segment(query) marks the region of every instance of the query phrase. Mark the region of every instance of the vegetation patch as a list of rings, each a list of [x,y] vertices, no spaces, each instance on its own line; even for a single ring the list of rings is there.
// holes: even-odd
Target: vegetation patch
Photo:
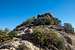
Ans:
[[[43,28],[38,28],[40,29],[34,29],[33,36],[36,42],[37,43],[41,45],[39,46],[44,46],[50,48],[52,44],[54,46],[58,49],[64,49],[64,42],[63,38],[59,37],[60,35],[58,37],[58,33],[52,30]]]

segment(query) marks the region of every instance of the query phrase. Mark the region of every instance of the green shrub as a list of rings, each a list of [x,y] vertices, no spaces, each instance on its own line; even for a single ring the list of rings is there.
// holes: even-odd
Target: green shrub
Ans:
[[[62,38],[60,37],[59,37],[58,33],[52,30],[47,29],[43,28],[38,28],[40,29],[34,29],[33,36],[36,40],[34,41],[38,41],[35,43],[38,43],[42,46],[50,47],[50,45],[54,45],[55,47],[59,49],[63,49],[64,47],[64,42]]]
[[[12,31],[8,33],[8,35],[12,40],[12,38],[17,36],[17,32],[16,31]]]
[[[4,42],[10,40],[11,39],[7,34],[7,30],[6,32],[2,30],[0,30],[0,42]]]

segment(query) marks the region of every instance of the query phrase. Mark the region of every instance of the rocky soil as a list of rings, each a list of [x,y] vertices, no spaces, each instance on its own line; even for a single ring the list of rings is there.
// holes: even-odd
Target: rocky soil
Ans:
[[[75,34],[69,34],[69,35],[72,40],[72,44],[75,49]]]

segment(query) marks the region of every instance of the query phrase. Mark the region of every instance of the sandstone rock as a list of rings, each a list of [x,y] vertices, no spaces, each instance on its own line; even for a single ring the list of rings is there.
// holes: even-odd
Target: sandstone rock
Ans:
[[[9,50],[16,50],[16,48],[12,47],[11,46]]]
[[[3,45],[2,46],[0,50],[41,50],[39,49],[44,50],[41,48],[37,47],[30,42],[28,41],[22,40],[20,41],[14,41],[6,43]],[[6,47],[9,46],[11,47]],[[6,48],[3,48],[4,47]]]
[[[20,41],[14,41],[10,43],[12,44],[11,45],[15,47],[16,48],[18,48],[19,44],[20,46]]]
[[[0,49],[1,50],[10,50],[8,49]]]
[[[25,40],[21,41],[21,45],[18,46],[24,50],[41,50],[39,49],[44,50],[35,46],[30,42],[28,41],[23,41]]]

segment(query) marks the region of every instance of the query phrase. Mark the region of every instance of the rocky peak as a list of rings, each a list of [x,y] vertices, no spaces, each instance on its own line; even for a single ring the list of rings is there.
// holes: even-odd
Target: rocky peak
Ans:
[[[44,13],[46,14],[38,15],[37,18],[46,17],[51,17],[52,18],[53,17],[52,14],[48,13]]]

